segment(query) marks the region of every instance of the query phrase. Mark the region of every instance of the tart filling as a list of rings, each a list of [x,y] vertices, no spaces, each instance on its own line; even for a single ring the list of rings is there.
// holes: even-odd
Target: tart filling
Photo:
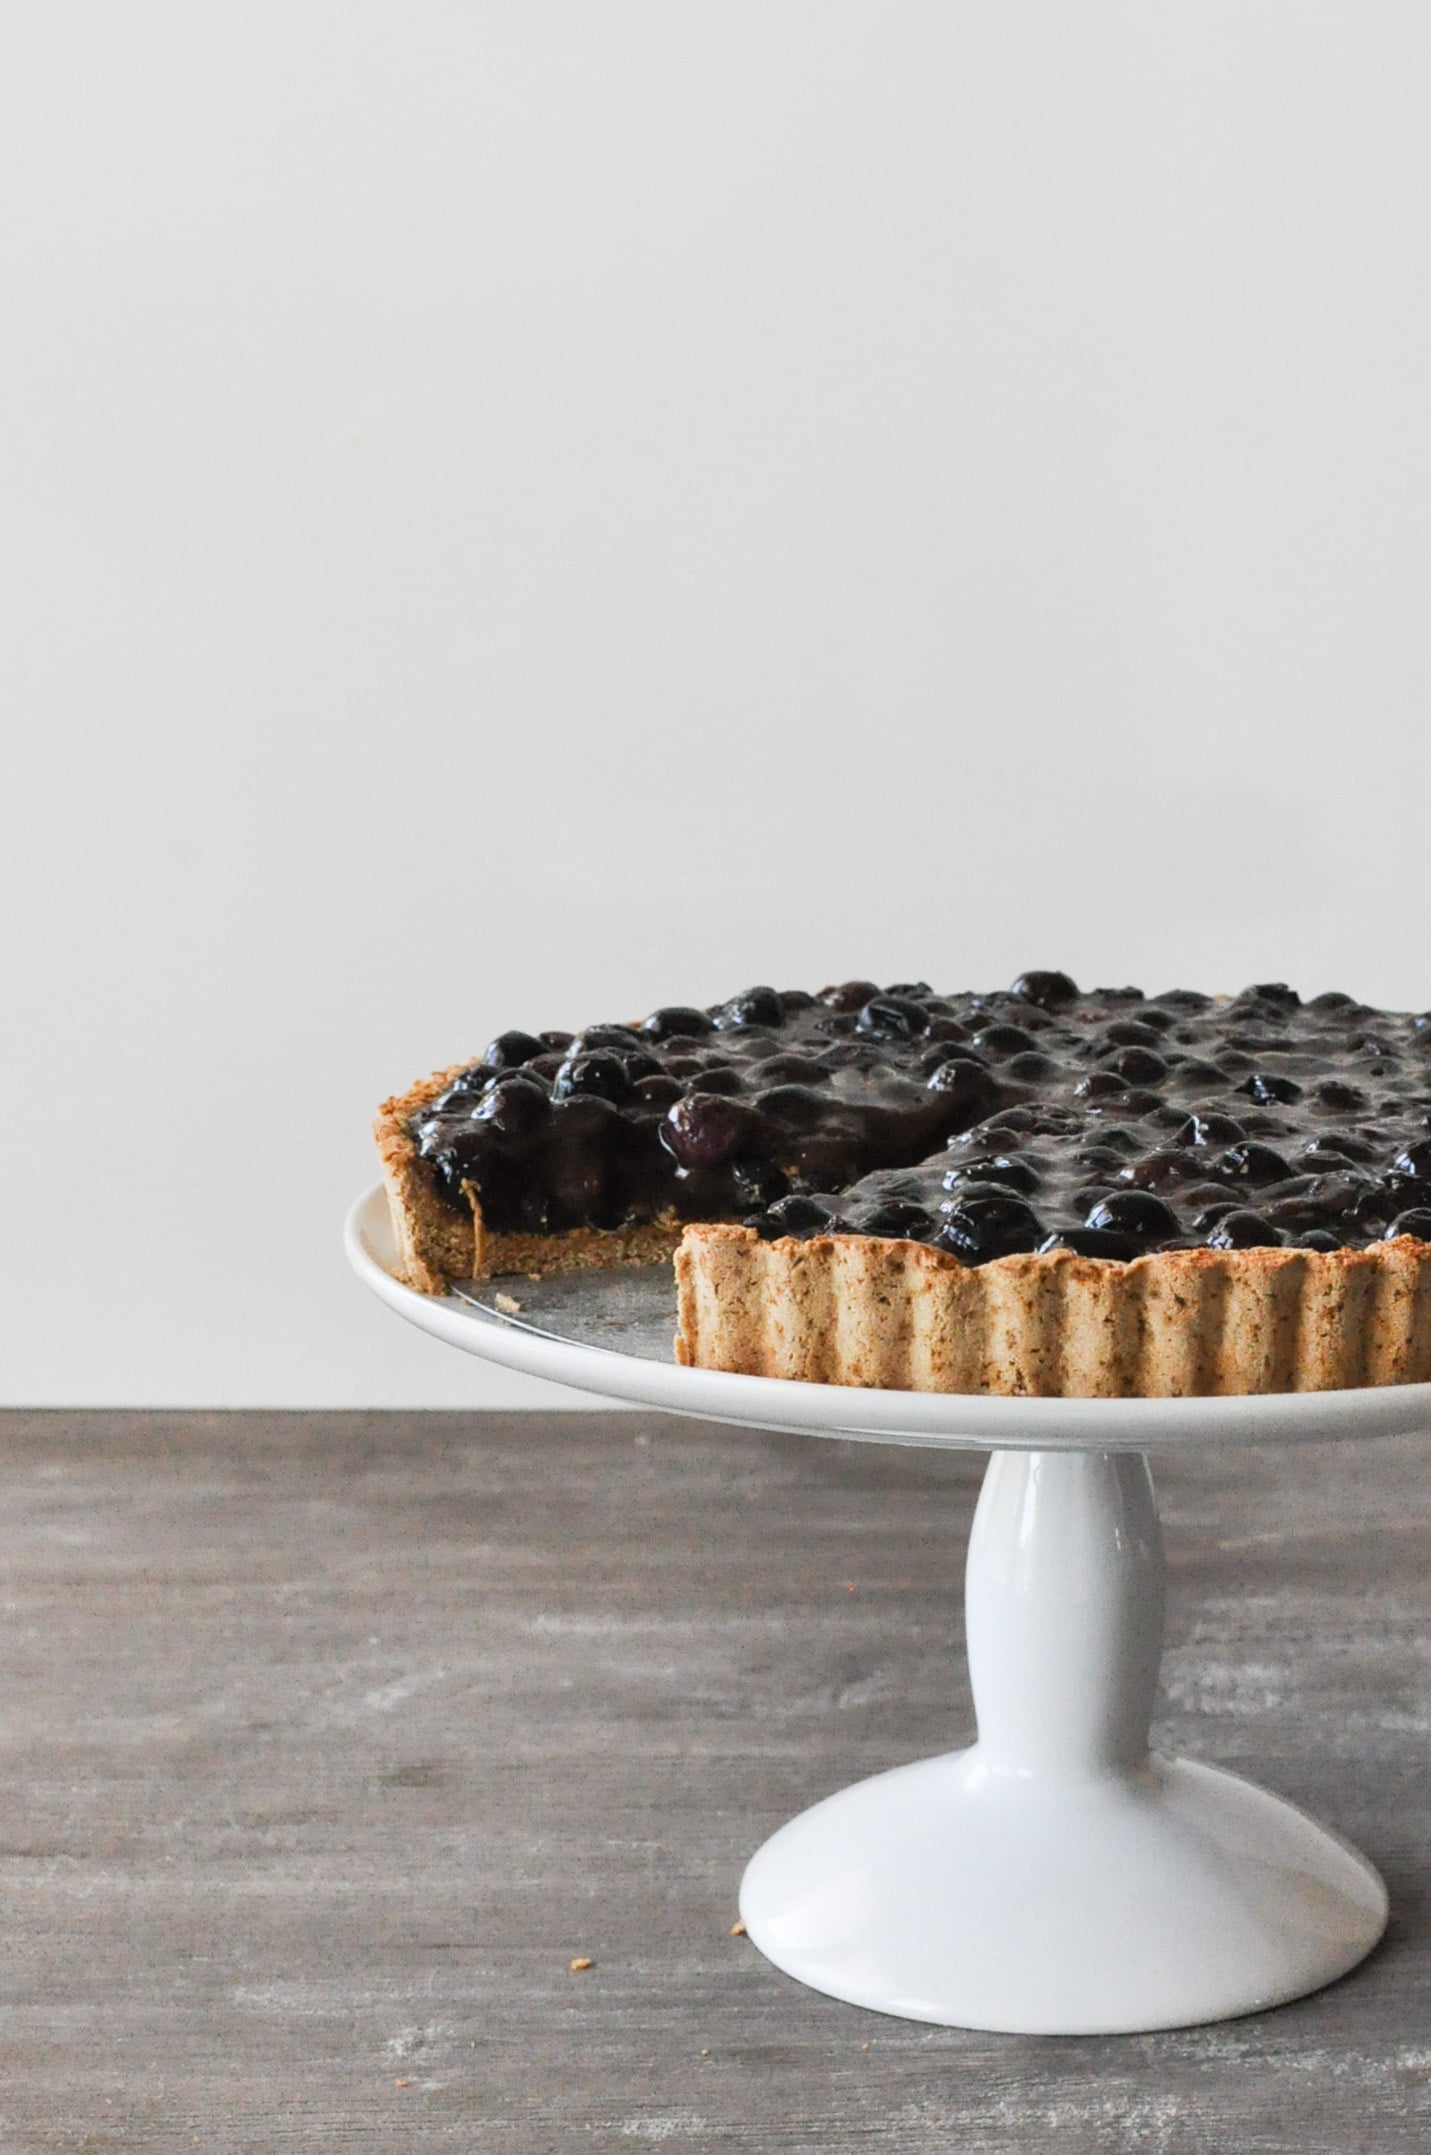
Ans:
[[[1395,1375],[1351,1374],[1350,1348],[1326,1344],[1355,1320],[1371,1340],[1371,1303],[1385,1287],[1407,1327],[1431,1328],[1422,1306],[1422,1249],[1431,1244],[1431,1015],[1383,1013],[1337,993],[1305,1002],[1283,985],[1257,986],[1230,1000],[1181,990],[1083,992],[1057,972],[1026,973],[1008,991],[939,995],[922,981],[886,988],[855,980],[813,995],[760,987],[709,1008],[663,1007],[639,1024],[595,1026],[577,1034],[507,1032],[477,1062],[446,1071],[385,1105],[376,1128],[409,1276],[415,1285],[440,1292],[449,1278],[667,1256],[686,1234],[680,1265],[682,1358],[708,1365],[923,1389],[1285,1389],[1313,1366],[1347,1383],[1398,1381]],[[1252,1360],[1240,1355],[1237,1382],[1220,1373],[1210,1308],[1222,1309],[1222,1331],[1252,1321],[1227,1314],[1228,1280],[1270,1295]],[[1179,1327],[1186,1351],[1154,1368],[1129,1336]],[[1356,1366],[1419,1373],[1416,1352],[1374,1348]],[[1324,1295],[1319,1347],[1302,1352],[1308,1281]],[[1007,1353],[972,1346],[1002,1298]],[[927,1346],[901,1360],[899,1338],[933,1326]]]

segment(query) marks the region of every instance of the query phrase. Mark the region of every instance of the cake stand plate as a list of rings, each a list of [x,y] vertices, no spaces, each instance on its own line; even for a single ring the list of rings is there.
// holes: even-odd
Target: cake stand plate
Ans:
[[[463,1284],[447,1297],[423,1297],[399,1280],[385,1194],[377,1186],[353,1206],[345,1238],[354,1270],[392,1310],[441,1340],[508,1367],[624,1400],[720,1421],[875,1441],[990,1450],[965,1568],[967,1639],[978,1735],[971,1747],[873,1776],[824,1799],[779,1829],[749,1861],[739,1898],[749,1936],[777,1966],[818,1991],[886,2013],[947,2025],[1025,2033],[1119,2033],[1197,2024],[1287,2002],[1344,1975],[1372,1950],[1387,1923],[1386,1889],[1367,1859],[1288,1802],[1223,1770],[1150,1752],[1148,1739],[1162,1645],[1164,1560],[1147,1454],[1209,1442],[1291,1441],[1419,1432],[1431,1427],[1431,1385],[1255,1398],[1085,1401],[872,1391],[679,1368],[673,1361],[674,1289],[669,1267]]]

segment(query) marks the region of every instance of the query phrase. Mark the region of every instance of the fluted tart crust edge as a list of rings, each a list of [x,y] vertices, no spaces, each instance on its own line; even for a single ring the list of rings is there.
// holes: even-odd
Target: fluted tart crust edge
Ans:
[[[733,1224],[689,1226],[675,1257],[678,1304],[677,1360],[685,1366],[853,1386],[933,1392],[1093,1398],[1240,1395],[1380,1386],[1431,1380],[1431,1244],[1408,1238],[1328,1252],[1281,1248],[1175,1250],[1119,1263],[1065,1251],[1012,1255],[974,1268],[919,1242],[842,1235],[763,1242],[753,1229]]]

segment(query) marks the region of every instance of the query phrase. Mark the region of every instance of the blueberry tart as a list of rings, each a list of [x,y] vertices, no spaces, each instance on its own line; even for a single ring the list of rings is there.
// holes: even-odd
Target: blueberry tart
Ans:
[[[453,1066],[384,1105],[375,1127],[407,1277],[426,1292],[461,1277],[676,1259],[679,1360],[689,1365],[859,1386],[1059,1396],[1174,1396],[1333,1388],[1431,1380],[1431,1015],[1386,1013],[1333,993],[1306,1002],[1280,983],[1221,998],[1189,991],[1081,990],[1061,972],[1026,972],[1005,992],[940,994],[925,983],[846,982],[815,995],[758,986],[713,1007],[663,1007],[638,1023],[498,1036],[478,1062]]]

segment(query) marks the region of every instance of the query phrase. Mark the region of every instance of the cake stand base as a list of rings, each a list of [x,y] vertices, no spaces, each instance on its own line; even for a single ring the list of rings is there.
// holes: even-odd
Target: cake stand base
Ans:
[[[1372,1950],[1387,1923],[1387,1893],[1369,1862],[1294,1807],[1236,1776],[1196,1763],[1152,1757],[1138,1770],[1082,1778],[1026,1777],[989,1767],[978,1746],[886,1772],[842,1790],[789,1822],[760,1848],[745,1871],[739,1909],[753,1943],[780,1969],[820,1992],[895,2016],[968,2028],[1042,2034],[1122,2033],[1196,2024],[1284,2003],[1340,1977]]]

